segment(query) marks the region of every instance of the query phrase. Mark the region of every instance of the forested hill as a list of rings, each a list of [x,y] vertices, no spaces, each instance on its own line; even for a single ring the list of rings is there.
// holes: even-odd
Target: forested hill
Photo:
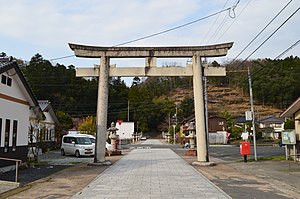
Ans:
[[[119,78],[110,78],[108,123],[119,119],[127,121],[129,112],[129,120],[138,123],[139,130],[145,132],[155,131],[158,125],[167,120],[175,114],[176,110],[175,105],[177,106],[178,116],[179,121],[193,113],[193,99],[191,94],[172,97],[174,93],[184,92],[192,89],[192,78],[188,77],[152,77],[142,81],[136,76],[130,88]],[[274,107],[282,110],[292,103],[300,94],[300,61],[298,57],[289,57],[282,60],[271,60],[267,59],[246,61],[242,65],[240,60],[229,64],[225,64],[228,72],[226,77],[208,77],[209,93],[209,103],[221,107],[219,110],[210,108],[210,113],[220,115],[220,111],[225,111],[224,106],[219,102],[212,99],[220,99],[219,93],[214,95],[213,88],[224,88],[222,92],[228,97],[228,92],[233,88],[239,93],[247,99],[248,93],[248,83],[246,71],[248,63],[251,68],[255,104]],[[34,92],[39,100],[46,99],[50,101],[55,111],[62,113],[68,114],[73,117],[84,117],[96,114],[97,88],[97,78],[87,79],[75,77],[75,67],[58,64],[54,65],[37,53],[27,64],[18,59],[22,70]],[[218,62],[212,62],[211,66],[219,66]],[[231,101],[232,105],[242,103],[238,101]],[[232,110],[225,110],[230,113]]]

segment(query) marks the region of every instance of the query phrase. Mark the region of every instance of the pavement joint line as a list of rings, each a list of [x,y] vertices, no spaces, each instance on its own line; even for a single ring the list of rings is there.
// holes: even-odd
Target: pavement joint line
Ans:
[[[209,193],[221,198],[231,198],[229,196],[219,189],[178,155],[170,149],[144,149],[143,150],[135,149],[131,151],[97,177],[94,181],[89,184],[92,185],[83,189],[81,194],[75,194],[72,198],[93,198],[93,195],[96,195],[95,191],[102,192],[93,188],[95,183],[103,185],[102,183],[109,180],[115,184],[112,194],[118,194],[115,196],[127,196],[130,198],[136,197],[137,195],[142,194],[144,198],[148,196],[151,198],[169,196],[175,198],[184,197],[184,195],[196,197],[204,191],[209,191]],[[186,189],[186,181],[197,181],[200,183],[193,183],[191,189]],[[200,191],[199,188],[198,184],[203,184],[207,184]],[[133,183],[137,177],[139,180],[140,184]],[[157,182],[164,178],[162,186]],[[106,189],[104,185],[100,188]],[[136,177],[136,171],[139,175]],[[212,188],[212,192],[208,190]],[[167,184],[170,186],[163,186]],[[184,187],[183,190],[179,188]],[[150,184],[152,183],[158,183],[156,184]],[[110,184],[106,186],[112,186]],[[136,187],[138,185],[141,187]]]

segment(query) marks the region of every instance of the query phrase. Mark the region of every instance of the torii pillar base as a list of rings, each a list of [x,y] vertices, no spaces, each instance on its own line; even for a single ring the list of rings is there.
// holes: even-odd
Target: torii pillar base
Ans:
[[[103,162],[98,162],[88,163],[88,166],[109,166],[113,164],[109,161],[105,161]]]

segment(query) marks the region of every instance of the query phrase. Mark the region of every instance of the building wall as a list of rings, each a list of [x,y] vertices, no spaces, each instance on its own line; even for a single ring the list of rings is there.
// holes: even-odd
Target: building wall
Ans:
[[[122,122],[120,125],[117,121],[116,126],[117,129],[118,127],[117,134],[118,136],[119,134],[119,138],[122,139],[132,139],[132,135],[134,132],[134,122]]]
[[[0,81],[0,123],[1,121],[0,130],[0,157],[4,157],[17,159],[21,159],[22,161],[26,161],[27,155],[29,118],[33,113],[30,107],[28,100],[28,95],[24,89],[19,87],[20,81],[14,70],[8,70],[10,71],[0,74],[0,79],[1,81],[3,75],[4,75],[12,80],[10,86],[5,84]],[[0,161],[0,167],[16,163],[12,162]],[[7,128],[6,124],[10,124],[8,135],[8,142],[5,136],[7,133],[5,132]]]
[[[213,132],[222,131],[226,130],[226,119],[217,117],[212,117],[214,118],[209,118],[208,121],[208,126],[209,132]]]
[[[46,118],[42,123],[43,124],[44,124],[47,130],[47,136],[45,138],[46,141],[55,141],[55,124],[53,119],[50,113],[48,112],[43,112]]]
[[[284,129],[284,123],[281,124],[277,123],[259,123],[259,128],[273,128],[275,132],[282,132]]]
[[[1,143],[0,141],[0,147],[4,147],[5,129],[6,124],[6,120],[10,120],[10,125],[9,142],[9,146],[12,146],[13,130],[13,121],[17,121],[17,146],[26,145],[28,144],[28,140],[29,114],[30,116],[29,106],[11,102],[0,98],[0,118],[2,118]]]

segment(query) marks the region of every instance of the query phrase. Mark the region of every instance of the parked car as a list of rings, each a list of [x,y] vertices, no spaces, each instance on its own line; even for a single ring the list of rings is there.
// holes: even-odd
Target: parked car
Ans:
[[[81,134],[87,136],[91,141],[95,148],[96,139],[95,136],[88,134]],[[106,150],[109,151],[113,151],[113,146],[107,142],[106,143]]]
[[[139,139],[141,140],[147,140],[147,137],[144,136]]]
[[[63,156],[67,154],[74,155],[77,157],[84,156],[90,156],[94,155],[94,148],[95,148],[91,141],[86,135],[78,134],[69,134],[63,136],[61,146],[61,155],[63,155]]]

